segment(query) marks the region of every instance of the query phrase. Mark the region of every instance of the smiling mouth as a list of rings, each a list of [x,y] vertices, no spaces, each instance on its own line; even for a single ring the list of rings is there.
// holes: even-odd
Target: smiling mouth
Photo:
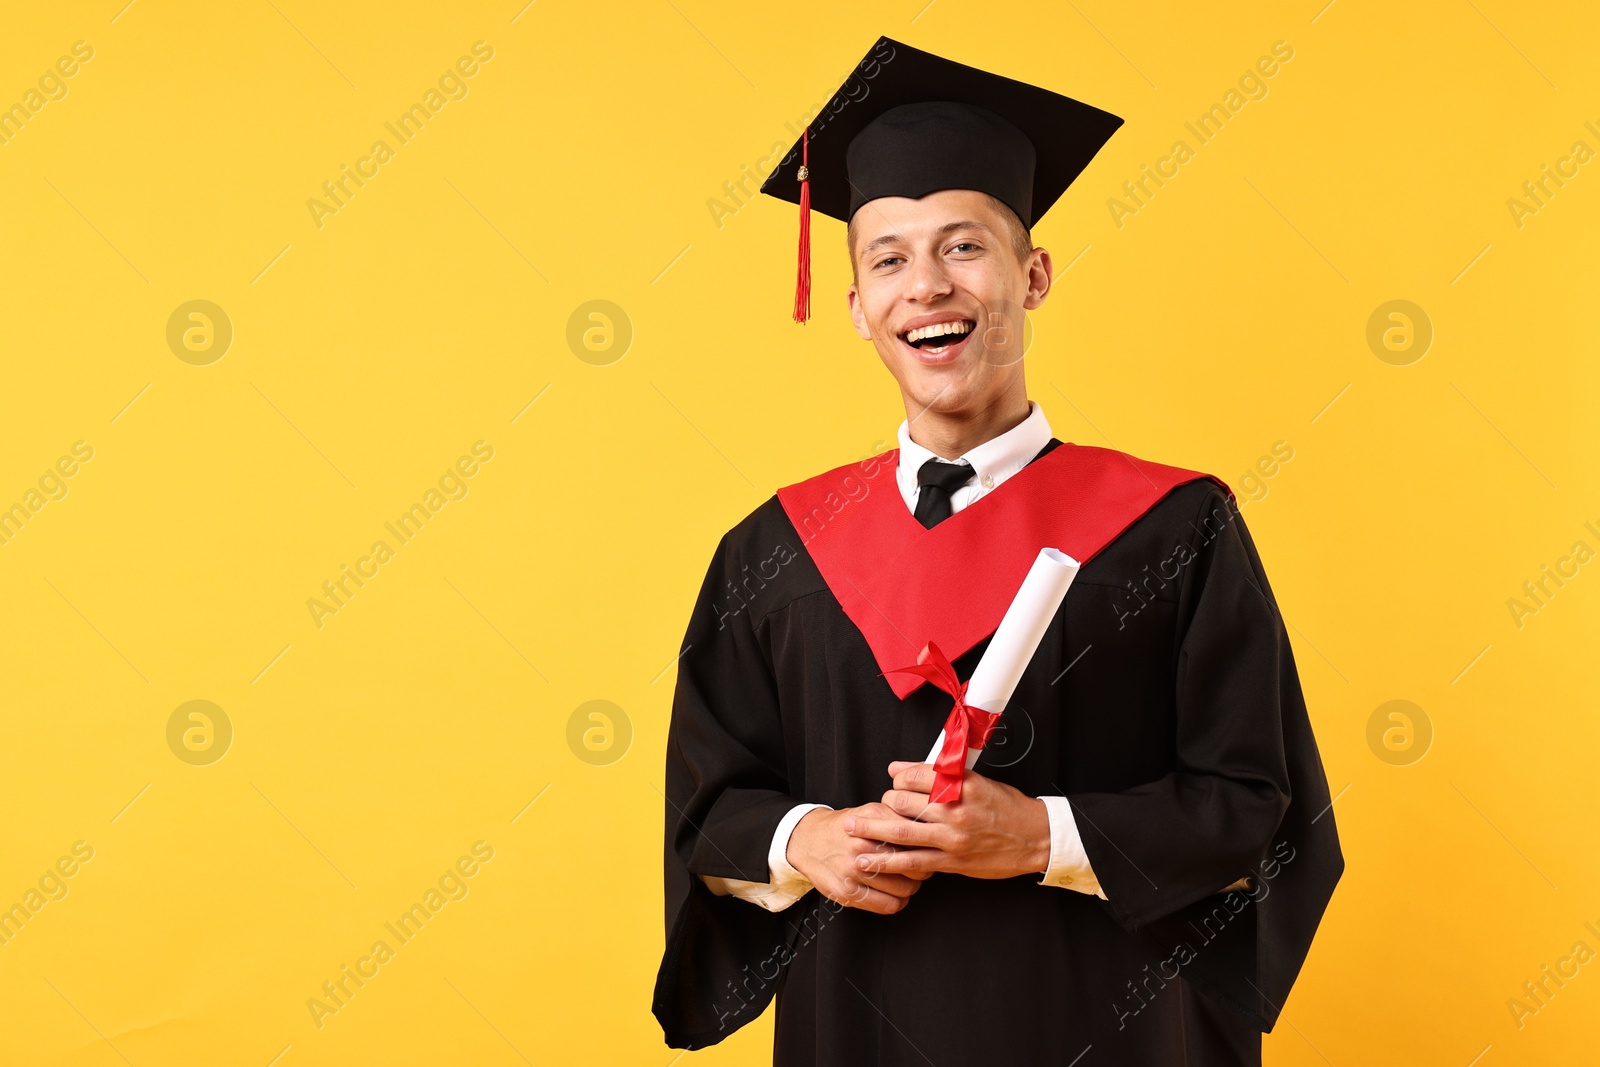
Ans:
[[[976,328],[973,320],[964,319],[936,324],[900,333],[900,339],[908,345],[927,355],[938,355],[962,344]]]

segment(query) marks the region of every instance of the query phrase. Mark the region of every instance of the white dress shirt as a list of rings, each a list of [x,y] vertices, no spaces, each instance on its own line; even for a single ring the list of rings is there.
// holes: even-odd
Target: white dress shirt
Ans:
[[[1051,429],[1039,404],[1030,401],[1030,415],[1015,427],[967,451],[954,462],[967,461],[974,469],[975,477],[951,495],[952,514],[989,494],[1030,462],[1052,438]],[[787,861],[787,846],[795,826],[809,812],[826,804],[800,804],[791,809],[778,824],[768,853],[769,881],[764,883],[708,876],[701,876],[716,895],[734,895],[774,912],[790,907],[814,885]],[[1091,867],[1069,804],[1064,796],[1042,796],[1049,820],[1050,858],[1040,884],[1066,888],[1107,899]],[[896,475],[897,484],[906,506],[914,513],[919,489],[917,472],[928,459],[941,458],[912,439],[908,420],[899,425],[899,453]]]

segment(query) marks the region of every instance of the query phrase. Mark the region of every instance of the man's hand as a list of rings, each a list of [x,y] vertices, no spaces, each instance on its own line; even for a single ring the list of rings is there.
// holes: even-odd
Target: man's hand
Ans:
[[[932,804],[929,795],[934,783],[934,768],[929,764],[896,761],[888,766],[895,786],[884,794],[883,803],[894,815],[885,819],[859,808],[847,823],[847,832],[858,840],[898,846],[891,852],[863,852],[854,859],[860,871],[922,879],[941,870],[989,880],[1045,871],[1050,859],[1049,815],[1042,801],[968,770],[964,777],[960,801],[953,804]]]
[[[858,807],[835,810],[814,809],[803,816],[792,832],[786,854],[789,863],[807,877],[822,895],[842,904],[881,914],[894,914],[903,908],[928,874],[879,873],[857,866],[858,857],[894,851],[890,845],[849,835],[845,828],[848,819],[867,820],[889,827],[897,822],[913,825],[884,804],[871,803]]]

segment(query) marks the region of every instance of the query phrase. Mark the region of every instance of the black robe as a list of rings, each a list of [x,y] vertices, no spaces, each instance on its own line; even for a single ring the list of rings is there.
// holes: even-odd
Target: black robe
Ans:
[[[995,881],[935,873],[895,916],[842,907],[813,891],[781,913],[710,891],[699,875],[768,882],[767,853],[778,821],[797,802],[847,807],[881,799],[892,759],[923,759],[950,709],[950,697],[929,685],[897,700],[861,633],[845,614],[775,495],[721,539],[693,611],[679,665],[666,760],[666,944],[652,1006],[671,1047],[700,1048],[720,1041],[777,999],[775,1065],[1259,1064],[1261,1031],[1272,1028],[1343,866],[1330,800],[1283,622],[1237,505],[1213,480],[1179,484],[1081,568],[975,771],[1032,795],[1066,795],[1106,899],[1039,883],[1039,874]],[[953,662],[965,680],[987,646],[987,639]],[[1222,891],[1247,874],[1249,890]]]

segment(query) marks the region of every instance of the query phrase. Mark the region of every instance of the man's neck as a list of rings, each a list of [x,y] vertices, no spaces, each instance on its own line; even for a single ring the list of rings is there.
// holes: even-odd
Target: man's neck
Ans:
[[[1005,396],[991,406],[979,411],[947,414],[928,409],[915,416],[908,410],[909,430],[912,440],[941,458],[954,460],[972,449],[1020,425],[1031,414],[1031,405],[1025,393]]]

